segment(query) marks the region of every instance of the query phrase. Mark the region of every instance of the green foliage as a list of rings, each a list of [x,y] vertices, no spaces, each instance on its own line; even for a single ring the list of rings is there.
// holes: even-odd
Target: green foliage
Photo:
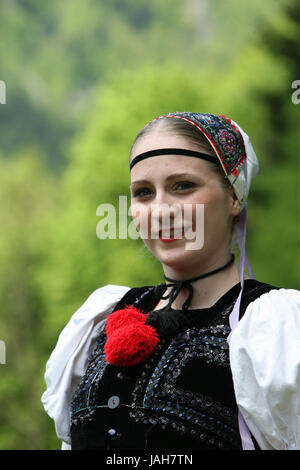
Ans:
[[[157,116],[172,111],[193,111],[225,114],[238,122],[250,136],[261,165],[260,175],[254,180],[248,204],[248,254],[257,279],[280,286],[299,288],[299,110],[291,101],[291,82],[296,79],[295,54],[298,45],[297,30],[299,23],[293,1],[263,1],[243,2],[214,0],[210,2],[171,0],[149,2],[132,0],[53,2],[41,6],[37,0],[3,2],[5,20],[0,32],[0,50],[3,61],[3,75],[8,91],[7,105],[0,107],[1,160],[0,165],[0,194],[2,230],[0,234],[0,296],[1,300],[0,339],[5,341],[7,349],[7,365],[1,365],[0,449],[54,449],[59,447],[51,420],[45,415],[40,402],[45,364],[61,330],[73,313],[93,290],[108,283],[135,286],[157,283],[162,280],[161,266],[144,248],[140,240],[96,238],[96,228],[100,218],[95,213],[101,203],[112,203],[118,211],[119,196],[129,196],[128,157],[134,137],[147,122]],[[11,54],[5,54],[5,42],[11,44]]]
[[[46,420],[42,413],[40,394],[44,364],[41,363],[46,359],[45,338],[41,335],[44,319],[43,300],[35,280],[34,272],[42,261],[41,245],[46,239],[47,214],[53,212],[56,206],[53,182],[45,172],[37,156],[33,152],[25,153],[11,161],[1,162],[0,167],[1,179],[0,192],[2,229],[0,235],[0,279],[1,316],[0,321],[1,340],[6,344],[6,364],[1,366],[0,394],[1,398],[0,421],[0,449],[43,448],[45,438]]]
[[[281,0],[277,2],[271,0],[243,2],[243,6],[235,0],[188,0],[140,1],[128,0],[76,0],[65,2],[54,0],[42,6],[40,0],[3,0],[1,6],[0,52],[1,60],[1,79],[7,83],[7,104],[4,111],[0,106],[0,137],[3,154],[7,158],[28,146],[29,142],[34,143],[52,171],[61,171],[65,164],[64,142],[80,128],[85,121],[86,115],[93,105],[99,84],[113,74],[117,76],[125,70],[131,71],[148,60],[153,64],[167,66],[168,60],[173,60],[188,70],[195,67],[200,70],[211,66],[215,69],[228,63],[243,51],[248,44],[254,44],[264,28],[272,27],[278,31],[280,44],[291,36],[294,41],[295,29],[284,13],[286,6],[297,4],[295,0]]]

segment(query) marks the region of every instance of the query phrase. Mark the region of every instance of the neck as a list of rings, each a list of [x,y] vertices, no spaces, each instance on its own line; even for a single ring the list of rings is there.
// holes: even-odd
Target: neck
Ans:
[[[219,298],[235,285],[240,282],[237,266],[233,263],[225,269],[212,275],[192,282],[193,290],[193,296],[190,308],[194,309],[201,308],[208,308],[215,304]],[[229,261],[231,255],[227,255],[227,258],[209,268],[197,273],[189,271],[189,273],[181,271],[174,271],[166,270],[165,275],[173,279],[189,279],[209,272],[221,267]],[[186,299],[188,295],[188,288],[183,288],[173,303],[172,308],[176,309],[180,309],[183,303]],[[165,305],[159,305],[162,307]]]

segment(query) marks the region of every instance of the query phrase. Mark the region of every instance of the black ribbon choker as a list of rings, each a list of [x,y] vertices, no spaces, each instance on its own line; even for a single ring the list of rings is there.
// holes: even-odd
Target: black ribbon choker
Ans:
[[[134,157],[130,163],[130,171],[135,164],[144,159],[156,156],[163,155],[179,155],[190,156],[194,157],[201,158],[214,163],[219,164],[218,158],[201,152],[186,149],[170,148],[166,148],[162,149],[158,149],[150,151],[145,152]]]
[[[235,258],[232,253],[230,260],[223,266],[207,273],[205,273],[197,277],[191,279],[185,280],[175,280],[164,276],[165,280],[169,282],[165,284],[159,284],[156,288],[160,288],[163,286],[171,287],[172,288],[169,294],[165,295],[166,296],[161,296],[161,299],[169,299],[168,305],[163,309],[169,309],[174,301],[177,297],[181,290],[185,287],[189,288],[189,293],[188,297],[185,301],[182,306],[182,311],[185,312],[190,306],[192,300],[193,294],[193,286],[190,284],[195,281],[212,275],[224,270],[228,267],[233,263]]]

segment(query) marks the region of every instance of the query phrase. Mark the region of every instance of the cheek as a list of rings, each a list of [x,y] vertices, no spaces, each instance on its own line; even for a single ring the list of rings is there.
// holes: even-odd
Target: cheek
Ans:
[[[213,198],[207,201],[205,205],[205,223],[208,230],[211,229],[211,233],[213,231],[216,236],[222,232],[227,228],[229,217],[229,202],[228,198],[223,193],[219,193]]]
[[[204,208],[205,207],[203,203],[188,203],[190,204],[185,204],[182,210],[182,217],[184,228],[186,231],[190,229],[192,229],[194,233],[195,232],[199,229],[200,225],[199,224],[201,221],[201,226],[203,226]]]
[[[200,223],[202,228],[205,219],[206,220],[208,214],[213,212],[214,199],[208,191],[201,191],[201,195],[200,193],[189,199],[188,203],[185,203],[183,208],[184,220],[185,227],[192,227],[193,231],[198,231]]]
[[[150,212],[148,207],[143,204],[139,203],[131,203],[130,210],[130,216],[131,216],[136,227],[140,234],[142,239],[148,238],[148,236],[150,228]]]
[[[205,226],[209,227],[222,225],[226,218],[226,214],[229,209],[229,204],[228,199],[225,195],[222,189],[217,186],[216,187],[207,189],[208,190],[203,191],[192,200],[190,201],[192,204],[192,213],[193,231],[196,227],[197,220],[200,220],[200,214],[202,214],[202,220],[204,219]]]

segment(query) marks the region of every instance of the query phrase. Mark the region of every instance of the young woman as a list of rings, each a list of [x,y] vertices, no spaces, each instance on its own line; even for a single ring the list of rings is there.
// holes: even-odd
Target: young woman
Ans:
[[[249,138],[237,124],[224,116],[192,113],[171,113],[151,121],[137,136],[132,147],[130,159],[131,214],[146,246],[162,264],[165,282],[154,286],[132,288],[108,285],[95,291],[74,315],[61,334],[46,367],[47,389],[42,398],[46,411],[55,421],[57,435],[63,442],[63,449],[91,449],[107,450],[128,449],[155,450],[300,449],[300,294],[297,290],[279,288],[249,278],[244,280],[244,265],[248,264],[248,273],[252,276],[245,249],[246,219],[246,202],[252,177],[258,172],[258,162]],[[231,249],[233,233],[237,238],[239,249],[239,267],[235,264]]]

